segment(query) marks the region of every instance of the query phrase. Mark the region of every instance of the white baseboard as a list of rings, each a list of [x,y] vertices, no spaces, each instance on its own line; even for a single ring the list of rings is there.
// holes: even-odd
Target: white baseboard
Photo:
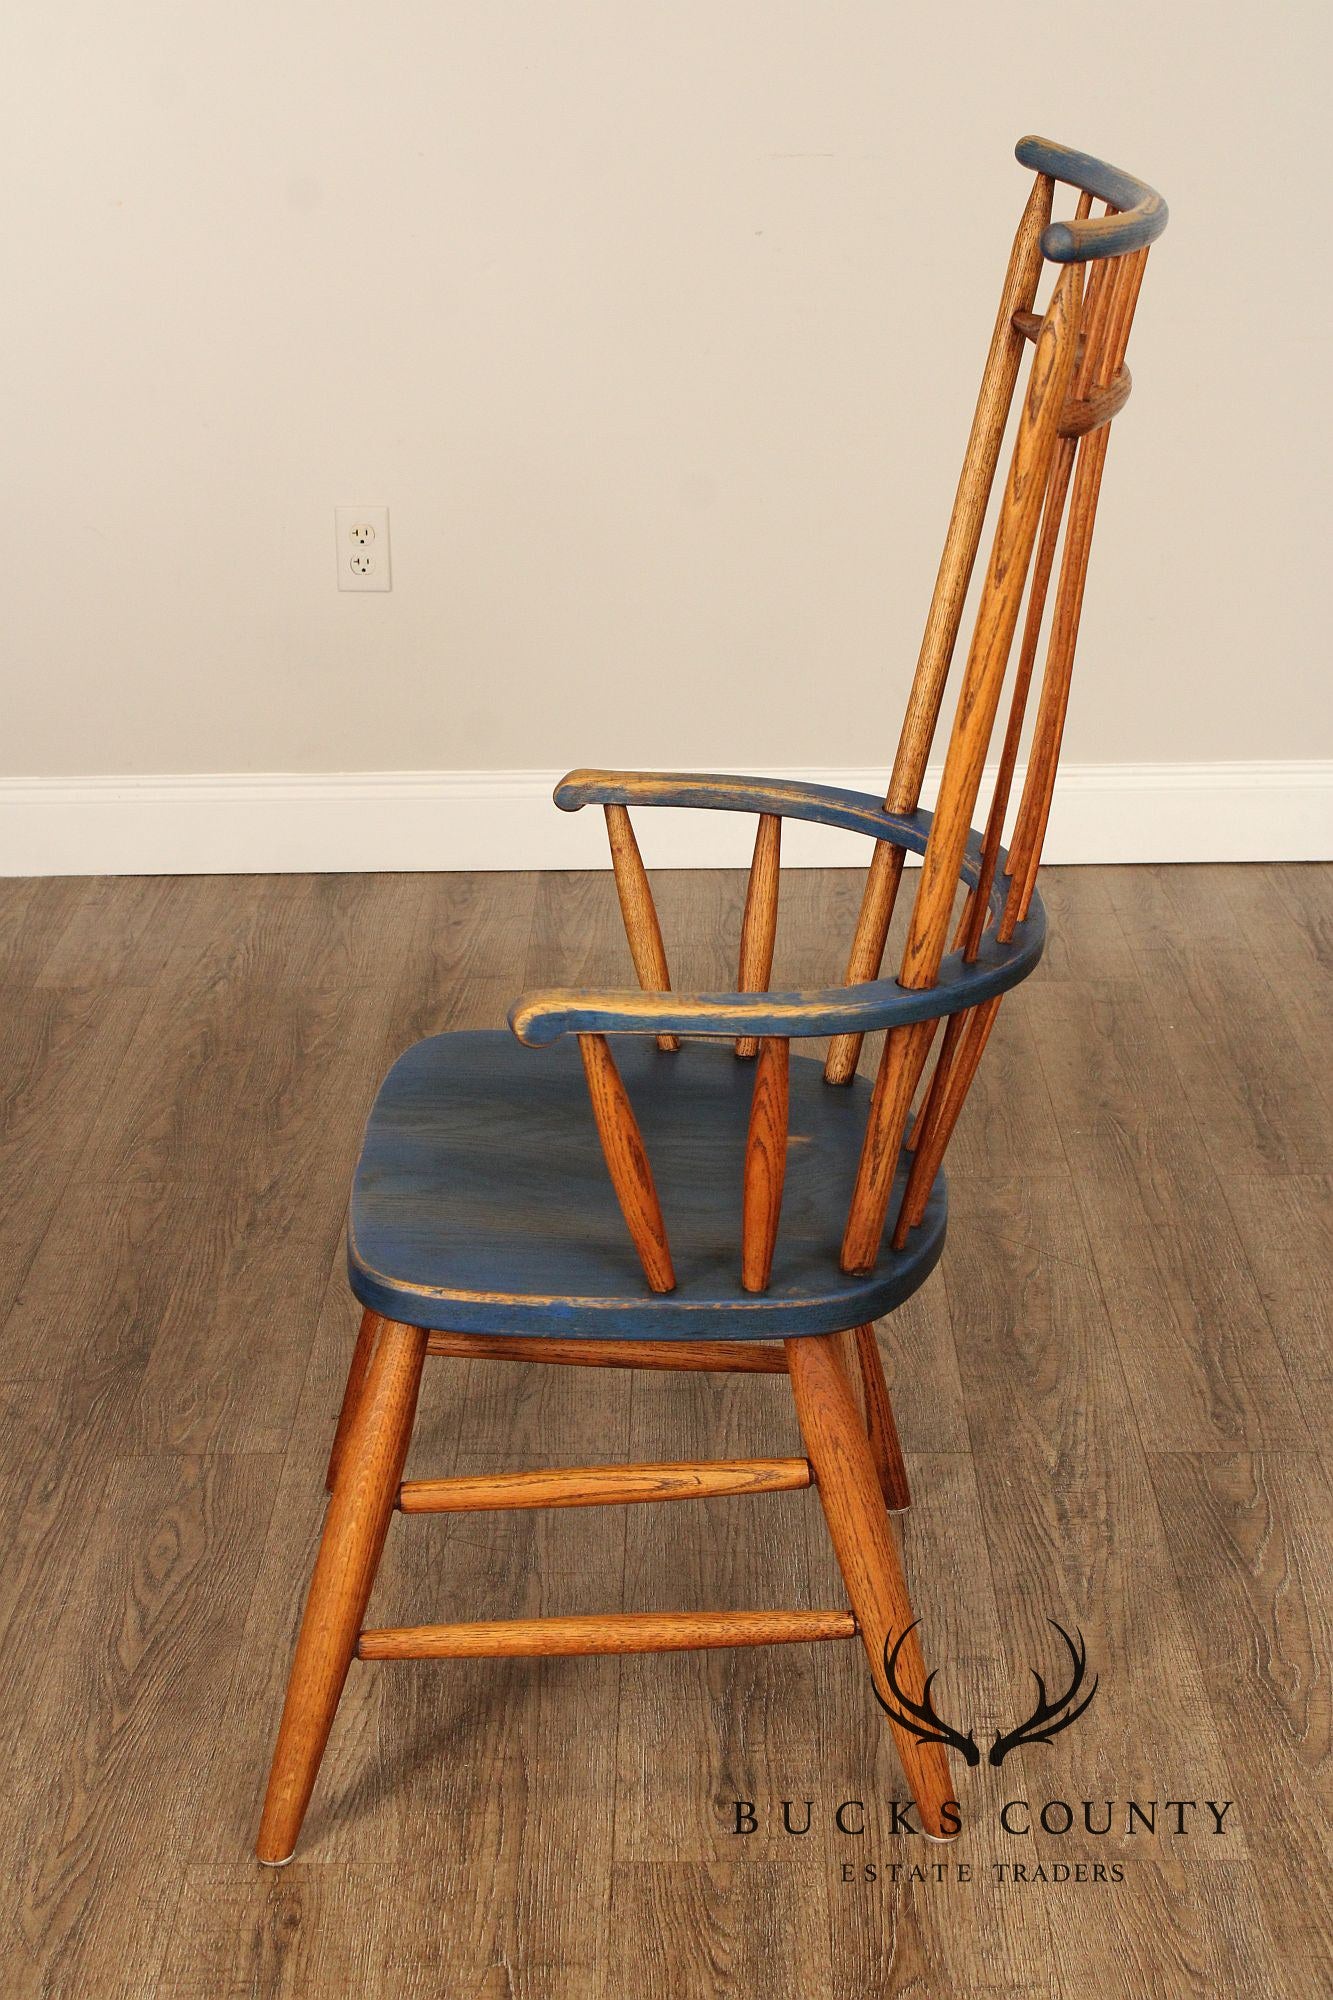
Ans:
[[[202,774],[0,779],[0,873],[11,875],[307,872],[582,868],[608,865],[601,812],[562,815],[551,803],[554,769],[416,772]],[[1333,859],[1333,760],[1064,766],[1045,852],[1057,864]],[[671,810],[641,813],[638,828],[650,867],[740,866],[747,863],[754,830],[748,815]],[[840,831],[791,821],[784,832],[784,862],[800,866],[862,864],[865,841]],[[882,796],[884,772],[833,768],[768,774],[826,782]]]

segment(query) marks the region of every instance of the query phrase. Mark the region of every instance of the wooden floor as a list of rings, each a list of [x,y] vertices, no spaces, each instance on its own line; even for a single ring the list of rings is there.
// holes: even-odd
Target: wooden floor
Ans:
[[[1328,1809],[1330,1496],[1330,982],[1333,870],[1207,867],[1051,872],[1049,959],[1004,1011],[953,1149],[951,1236],[940,1273],[880,1331],[917,1497],[903,1536],[940,1703],[988,1742],[1031,1698],[1030,1666],[1057,1673],[1048,1616],[1082,1628],[1101,1687],[1085,1718],[1050,1744],[956,1775],[968,1828],[949,1850],[891,1832],[899,1770],[854,1645],[581,1661],[355,1666],[297,1861],[273,1873],[250,1860],[264,1771],[322,1510],[322,1471],[356,1319],[340,1275],[342,1203],[366,1107],[391,1056],[429,1030],[497,1024],[524,983],[632,981],[609,875],[205,878],[0,882],[4,1129],[0,1149],[0,1709],[7,1725],[0,1803],[0,1986],[6,1996],[574,1996],[1155,1995],[1315,1995],[1332,1991]],[[395,1522],[373,1621],[842,1601],[814,1495]],[[784,1379],[664,1376],[434,1360],[428,1366],[412,1476],[559,1463],[791,1453],[798,1445]],[[680,873],[659,880],[677,984],[730,982],[744,878]],[[795,873],[786,880],[775,984],[837,977],[859,890],[854,875]],[[1007,1800],[1118,1801],[1111,1835],[1001,1832],[995,1815]],[[1223,1835],[1122,1832],[1127,1800],[1234,1800]],[[832,1811],[865,1800],[868,1833],[839,1834]],[[759,1830],[735,1836],[733,1799],[757,1802]]]

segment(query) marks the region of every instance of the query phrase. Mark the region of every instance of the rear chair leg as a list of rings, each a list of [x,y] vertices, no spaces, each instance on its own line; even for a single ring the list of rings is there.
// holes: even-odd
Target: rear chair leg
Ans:
[[[885,1674],[885,1645],[897,1641],[915,1621],[899,1557],[887,1518],[876,1466],[835,1335],[792,1337],[785,1344],[797,1415],[835,1551],[866,1650],[875,1687],[886,1701],[894,1699]],[[896,1746],[926,1834],[947,1840],[958,1830],[943,1810],[954,1795],[943,1747],[937,1742],[922,1743],[890,1715]],[[897,1671],[913,1700],[923,1700],[925,1670],[917,1633],[912,1631],[901,1647]]]
[[[413,1422],[428,1337],[426,1331],[383,1320],[360,1397],[351,1398],[354,1406],[303,1616],[272,1764],[257,1846],[259,1860],[280,1866],[292,1857],[361,1627],[399,1487]]]
[[[863,1388],[864,1407],[872,1454],[886,1506],[893,1511],[905,1510],[911,1503],[910,1488],[887,1383],[873,1325],[865,1324],[855,1329],[855,1339]]]

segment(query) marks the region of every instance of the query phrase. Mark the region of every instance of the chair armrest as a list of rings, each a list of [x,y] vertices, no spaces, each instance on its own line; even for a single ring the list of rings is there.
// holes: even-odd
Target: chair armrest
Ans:
[[[923,853],[932,820],[929,813],[892,814],[873,796],[832,786],[741,775],[639,772],[581,769],[570,772],[555,788],[554,801],[561,810],[573,812],[590,803],[698,808],[778,815],[840,827]]]
[[[610,989],[539,989],[518,997],[510,1011],[508,1024],[519,1040],[533,1047],[547,1044],[570,1032],[804,1038],[901,1026],[950,1015],[1002,994],[1026,976],[1039,961],[1045,941],[1045,912],[1035,895],[1027,918],[1004,944],[988,931],[972,963],[958,951],[945,958],[935,985],[913,991],[891,978],[809,991],[699,994]]]
[[[1040,898],[1034,893],[1028,914],[1006,943],[995,932],[1008,894],[1005,852],[1001,849],[989,888],[993,920],[972,961],[957,950],[944,958],[933,986],[910,990],[891,978],[800,992],[671,993],[620,989],[541,989],[520,996],[509,1012],[509,1025],[520,1041],[538,1047],[572,1032],[800,1038],[871,1031],[948,1016],[1000,995],[1028,975],[1041,957],[1047,924]],[[873,796],[824,785],[723,774],[646,773],[580,769],[569,773],[554,790],[559,808],[574,812],[587,803],[700,807],[794,817],[846,828],[921,854],[927,849],[932,813],[889,814]],[[968,838],[961,873],[963,882],[975,883],[980,869],[982,836],[974,830]]]

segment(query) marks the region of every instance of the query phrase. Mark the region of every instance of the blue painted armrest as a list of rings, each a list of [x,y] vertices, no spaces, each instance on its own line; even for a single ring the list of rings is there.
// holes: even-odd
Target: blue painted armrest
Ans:
[[[520,1041],[538,1047],[569,1033],[681,1034],[735,1036],[819,1037],[842,1032],[867,1032],[946,1016],[1001,994],[1028,975],[1040,958],[1045,939],[1045,912],[1035,894],[1028,915],[1009,943],[1000,943],[991,930],[984,938],[976,959],[969,964],[958,951],[945,958],[935,985],[913,991],[891,979],[799,992],[693,994],[629,990],[545,989],[520,996],[510,1011],[509,1024]]]
[[[520,1041],[537,1047],[570,1032],[816,1037],[906,1025],[955,1013],[1005,992],[1032,971],[1044,949],[1046,922],[1042,900],[1034,893],[1027,917],[1006,944],[995,933],[1007,897],[1006,854],[1001,849],[990,889],[991,924],[970,964],[959,951],[946,956],[934,986],[913,990],[890,978],[805,992],[692,994],[627,990],[545,989],[520,996],[510,1011],[509,1024]],[[848,828],[920,853],[926,851],[933,815],[926,811],[890,815],[873,797],[835,787],[739,776],[577,770],[561,781],[553,796],[562,810],[575,811],[587,803],[689,806],[780,814]],[[983,839],[975,830],[969,836],[961,872],[964,882],[977,881]]]
[[[574,812],[591,803],[699,808],[780,815],[843,828],[921,852],[932,818],[928,813],[892,814],[874,797],[838,787],[739,775],[637,772],[582,769],[569,773],[555,788],[554,801],[562,810]]]

